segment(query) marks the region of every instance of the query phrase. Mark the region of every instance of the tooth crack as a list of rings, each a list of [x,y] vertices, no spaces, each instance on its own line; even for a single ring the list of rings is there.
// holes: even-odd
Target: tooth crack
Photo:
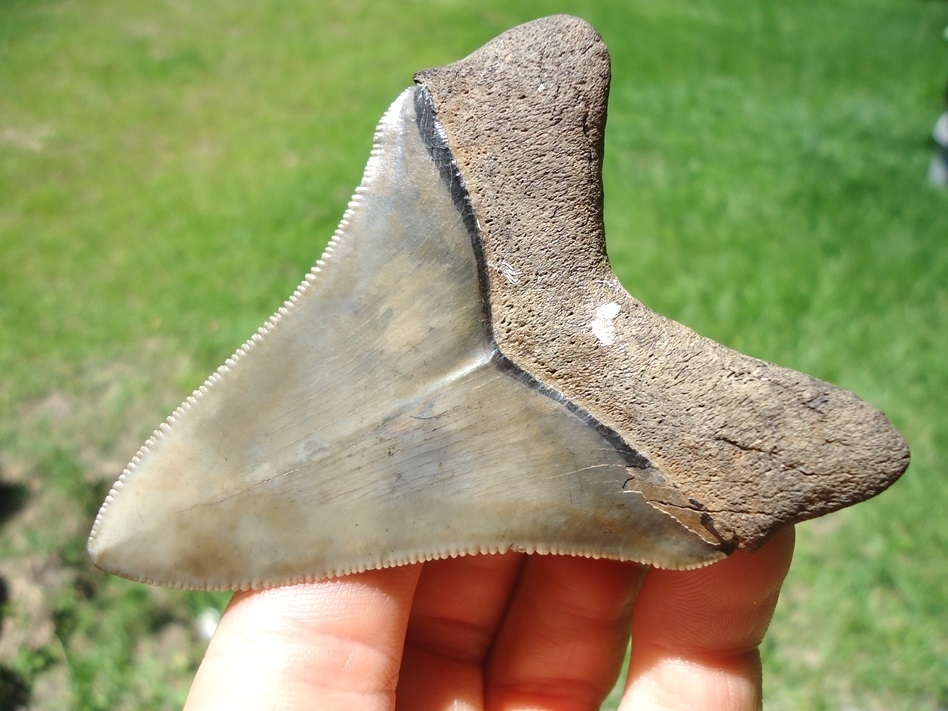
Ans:
[[[723,435],[715,435],[714,440],[719,441],[732,446],[744,452],[753,452],[761,455],[772,462],[782,470],[797,472],[805,476],[817,476],[818,472],[805,468],[802,464],[788,462],[781,458],[775,448],[766,448],[742,442],[730,437]]]

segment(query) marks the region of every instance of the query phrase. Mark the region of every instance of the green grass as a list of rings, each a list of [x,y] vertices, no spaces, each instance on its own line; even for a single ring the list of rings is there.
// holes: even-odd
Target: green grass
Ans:
[[[885,410],[914,447],[907,477],[879,499],[799,528],[798,553],[763,652],[768,709],[935,709],[948,706],[948,565],[948,496],[940,456],[948,452],[948,242],[948,196],[925,185],[931,129],[948,72],[946,3],[848,0],[759,3],[716,1],[405,3],[133,3],[126,0],[5,0],[0,6],[0,502],[0,573],[7,581],[6,625],[25,637],[12,652],[0,636],[0,705],[31,695],[38,708],[50,697],[79,708],[172,708],[180,703],[201,650],[190,625],[196,612],[225,598],[152,589],[100,575],[84,562],[84,535],[109,483],[153,427],[280,304],[319,255],[361,176],[374,124],[416,69],[451,62],[513,24],[557,10],[579,14],[600,28],[614,57],[605,175],[610,256],[625,285],[647,305],[735,348],[837,382]]]

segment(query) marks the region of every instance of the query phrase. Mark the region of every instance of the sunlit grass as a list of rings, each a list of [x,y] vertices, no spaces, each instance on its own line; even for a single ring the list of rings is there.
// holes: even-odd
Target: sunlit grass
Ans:
[[[941,405],[948,388],[948,196],[925,185],[929,132],[939,110],[948,50],[940,36],[948,19],[941,4],[893,0],[775,3],[660,1],[629,3],[336,3],[237,5],[218,2],[133,4],[122,0],[10,0],[0,5],[0,485],[18,501],[1,525],[0,564],[28,569],[51,592],[43,618],[55,622],[55,635],[0,662],[0,692],[63,695],[81,708],[172,707],[180,702],[200,649],[189,626],[195,612],[224,598],[153,590],[102,576],[85,564],[82,540],[104,490],[151,429],[282,302],[322,250],[361,175],[375,122],[417,69],[454,60],[515,23],[556,10],[576,13],[598,25],[612,51],[614,68],[605,171],[610,255],[624,284],[647,304],[728,345],[841,384],[886,410],[913,446],[913,464],[906,478],[878,500],[800,528],[798,556],[764,651],[767,708],[937,708],[948,704],[945,561],[948,499],[939,455],[948,451],[948,422]]]

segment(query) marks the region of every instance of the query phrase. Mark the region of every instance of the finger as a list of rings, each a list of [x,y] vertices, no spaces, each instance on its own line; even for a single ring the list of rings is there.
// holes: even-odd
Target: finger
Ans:
[[[186,709],[338,709],[374,711],[394,708],[395,690],[408,614],[421,566],[415,565],[359,574],[331,580],[235,594],[213,638],[190,691]]]
[[[755,553],[736,552],[727,559],[706,568],[690,571],[651,571],[644,582],[633,617],[631,662],[627,686],[620,709],[697,709],[739,711],[761,708],[761,676],[758,646],[770,622],[792,556],[794,529],[787,527]]]
[[[646,568],[629,563],[564,556],[530,556],[525,564],[518,585],[491,652],[485,685],[486,706],[498,709],[596,709],[614,685],[627,646],[632,607]]]
[[[524,556],[520,554],[466,556],[426,563],[417,586],[407,633],[402,668],[397,690],[397,706],[404,709],[450,708],[455,711],[483,708],[483,665],[519,575]]]

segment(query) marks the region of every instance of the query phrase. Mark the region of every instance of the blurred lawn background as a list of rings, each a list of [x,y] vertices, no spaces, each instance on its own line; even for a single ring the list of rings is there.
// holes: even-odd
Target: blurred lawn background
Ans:
[[[514,24],[554,12],[576,13],[598,26],[613,55],[613,75],[605,175],[610,256],[626,287],[650,306],[727,345],[845,386],[887,412],[914,449],[909,473],[881,498],[798,528],[798,552],[763,652],[767,709],[948,709],[948,487],[942,460],[948,447],[948,195],[925,184],[932,128],[948,75],[948,2],[879,0],[555,2],[272,2],[84,0],[0,0],[0,602],[0,708],[164,709],[180,706],[203,648],[193,622],[200,609],[225,605],[227,596],[152,589],[99,574],[85,560],[85,536],[107,487],[155,426],[282,303],[319,255],[360,179],[375,123],[417,69],[454,61]]]

